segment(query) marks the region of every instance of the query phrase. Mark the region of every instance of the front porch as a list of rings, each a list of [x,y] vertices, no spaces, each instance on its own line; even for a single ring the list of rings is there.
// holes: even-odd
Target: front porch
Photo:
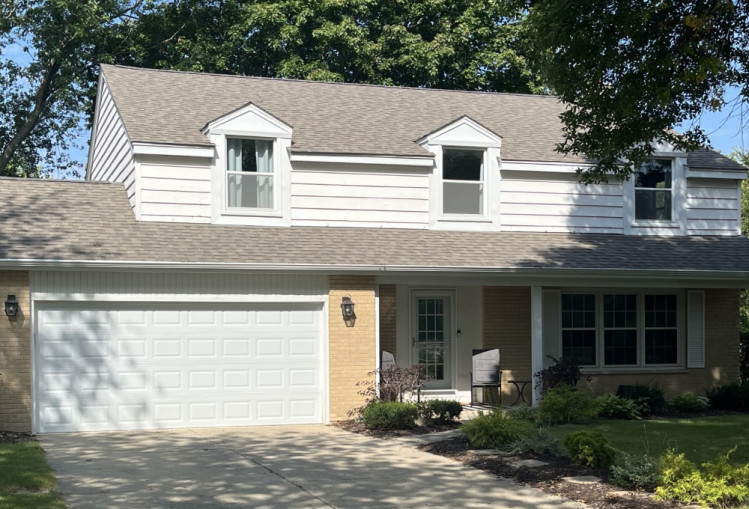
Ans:
[[[378,285],[378,329],[379,351],[390,351],[401,368],[423,363],[432,379],[423,393],[422,398],[456,399],[467,405],[471,400],[470,381],[473,349],[499,349],[502,375],[502,404],[514,404],[518,393],[509,380],[533,380],[533,374],[549,364],[548,355],[559,357],[573,350],[597,363],[583,369],[593,380],[585,386],[597,393],[615,393],[620,384],[657,384],[669,399],[684,392],[703,394],[713,386],[737,380],[739,375],[737,350],[739,340],[738,291],[731,289],[601,289],[530,286],[443,286],[398,283]],[[629,301],[637,303],[637,309],[628,311],[634,323],[604,323],[604,299],[613,294],[630,296]],[[590,324],[569,322],[569,316],[562,320],[562,295],[591,295]],[[525,389],[525,399],[534,400],[538,397],[531,382]],[[667,295],[666,304],[660,304],[664,299],[652,299],[653,295]],[[577,309],[564,308],[565,313],[585,314]],[[652,309],[656,300],[662,308]],[[480,400],[482,391],[475,389]]]

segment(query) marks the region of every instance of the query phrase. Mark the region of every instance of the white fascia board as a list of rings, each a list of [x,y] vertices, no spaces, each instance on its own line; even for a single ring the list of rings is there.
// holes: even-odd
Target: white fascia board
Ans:
[[[303,162],[314,163],[337,164],[372,165],[407,166],[413,166],[431,168],[434,166],[434,158],[431,156],[419,157],[421,156],[383,156],[320,154],[304,154],[291,152],[290,157],[292,162]]]
[[[576,173],[578,168],[586,169],[593,168],[593,164],[580,163],[576,164],[572,163],[550,162],[516,161],[501,160],[501,170],[512,171],[544,172],[549,173]]]
[[[489,143],[477,143],[470,146],[483,147],[501,147],[502,137],[486,128],[474,120],[467,116],[462,116],[456,120],[416,140],[415,143],[422,145],[428,144],[433,140],[440,137],[461,126],[467,126],[474,130],[479,134],[491,140]],[[462,140],[456,143],[462,146],[469,146]],[[440,142],[439,144],[445,145],[449,145],[449,143]]]
[[[201,131],[204,134],[216,133],[228,135],[254,136],[254,133],[249,133],[243,130],[239,131],[222,129],[222,126],[229,124],[245,115],[254,115],[271,126],[271,129],[265,130],[259,136],[266,137],[276,137],[291,138],[293,127],[287,124],[251,102],[243,106],[208,123]]]
[[[743,180],[747,179],[747,172],[742,170],[737,171],[731,170],[726,171],[716,170],[687,169],[686,178],[698,178],[715,179],[738,180]]]
[[[157,144],[141,143],[137,142],[133,144],[133,153],[136,155],[155,155],[174,156],[204,158],[212,158],[214,155],[214,148],[210,147],[206,147],[183,145],[175,145]]]
[[[749,272],[689,270],[599,269],[568,269],[488,267],[373,265],[295,264],[268,264],[205,262],[131,261],[6,259],[5,259],[0,261],[0,268],[72,270],[88,269],[93,270],[166,270],[205,272],[223,271],[274,272],[314,272],[370,274],[382,275],[391,274],[434,275],[438,276],[459,275],[483,275],[487,276],[553,278],[557,280],[566,279],[573,281],[579,281],[581,277],[629,280],[633,278],[641,278],[671,280],[716,281],[731,282],[737,288],[745,288],[749,283]]]

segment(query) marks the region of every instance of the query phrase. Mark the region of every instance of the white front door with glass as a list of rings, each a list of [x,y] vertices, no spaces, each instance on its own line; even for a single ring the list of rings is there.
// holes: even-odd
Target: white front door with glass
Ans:
[[[412,302],[413,309],[412,322],[412,343],[413,347],[412,364],[422,365],[430,381],[424,386],[428,389],[441,389],[452,388],[452,350],[453,342],[451,321],[452,305],[452,294],[448,292],[414,292]]]

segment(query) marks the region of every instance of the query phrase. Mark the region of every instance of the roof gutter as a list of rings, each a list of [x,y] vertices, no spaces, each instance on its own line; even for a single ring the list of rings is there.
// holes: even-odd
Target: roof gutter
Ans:
[[[46,270],[166,270],[207,272],[222,271],[269,272],[319,272],[382,274],[389,273],[422,275],[431,274],[476,275],[492,275],[512,277],[545,276],[552,276],[556,278],[605,277],[610,278],[628,278],[636,277],[708,280],[724,279],[736,282],[738,287],[745,283],[749,287],[749,271],[733,271],[629,269],[598,269],[527,267],[434,266],[380,265],[291,264],[270,264],[202,262],[68,260],[14,259],[1,259],[0,268],[11,269]]]

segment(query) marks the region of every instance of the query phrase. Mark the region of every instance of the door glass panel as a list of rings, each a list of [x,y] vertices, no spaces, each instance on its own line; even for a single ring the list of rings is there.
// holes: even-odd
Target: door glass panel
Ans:
[[[449,315],[449,306],[447,302],[448,297],[417,297],[415,306],[416,314],[414,322],[415,331],[414,340],[414,362],[423,366],[425,373],[431,380],[426,386],[433,388],[450,386],[449,373],[450,335],[448,331]]]

